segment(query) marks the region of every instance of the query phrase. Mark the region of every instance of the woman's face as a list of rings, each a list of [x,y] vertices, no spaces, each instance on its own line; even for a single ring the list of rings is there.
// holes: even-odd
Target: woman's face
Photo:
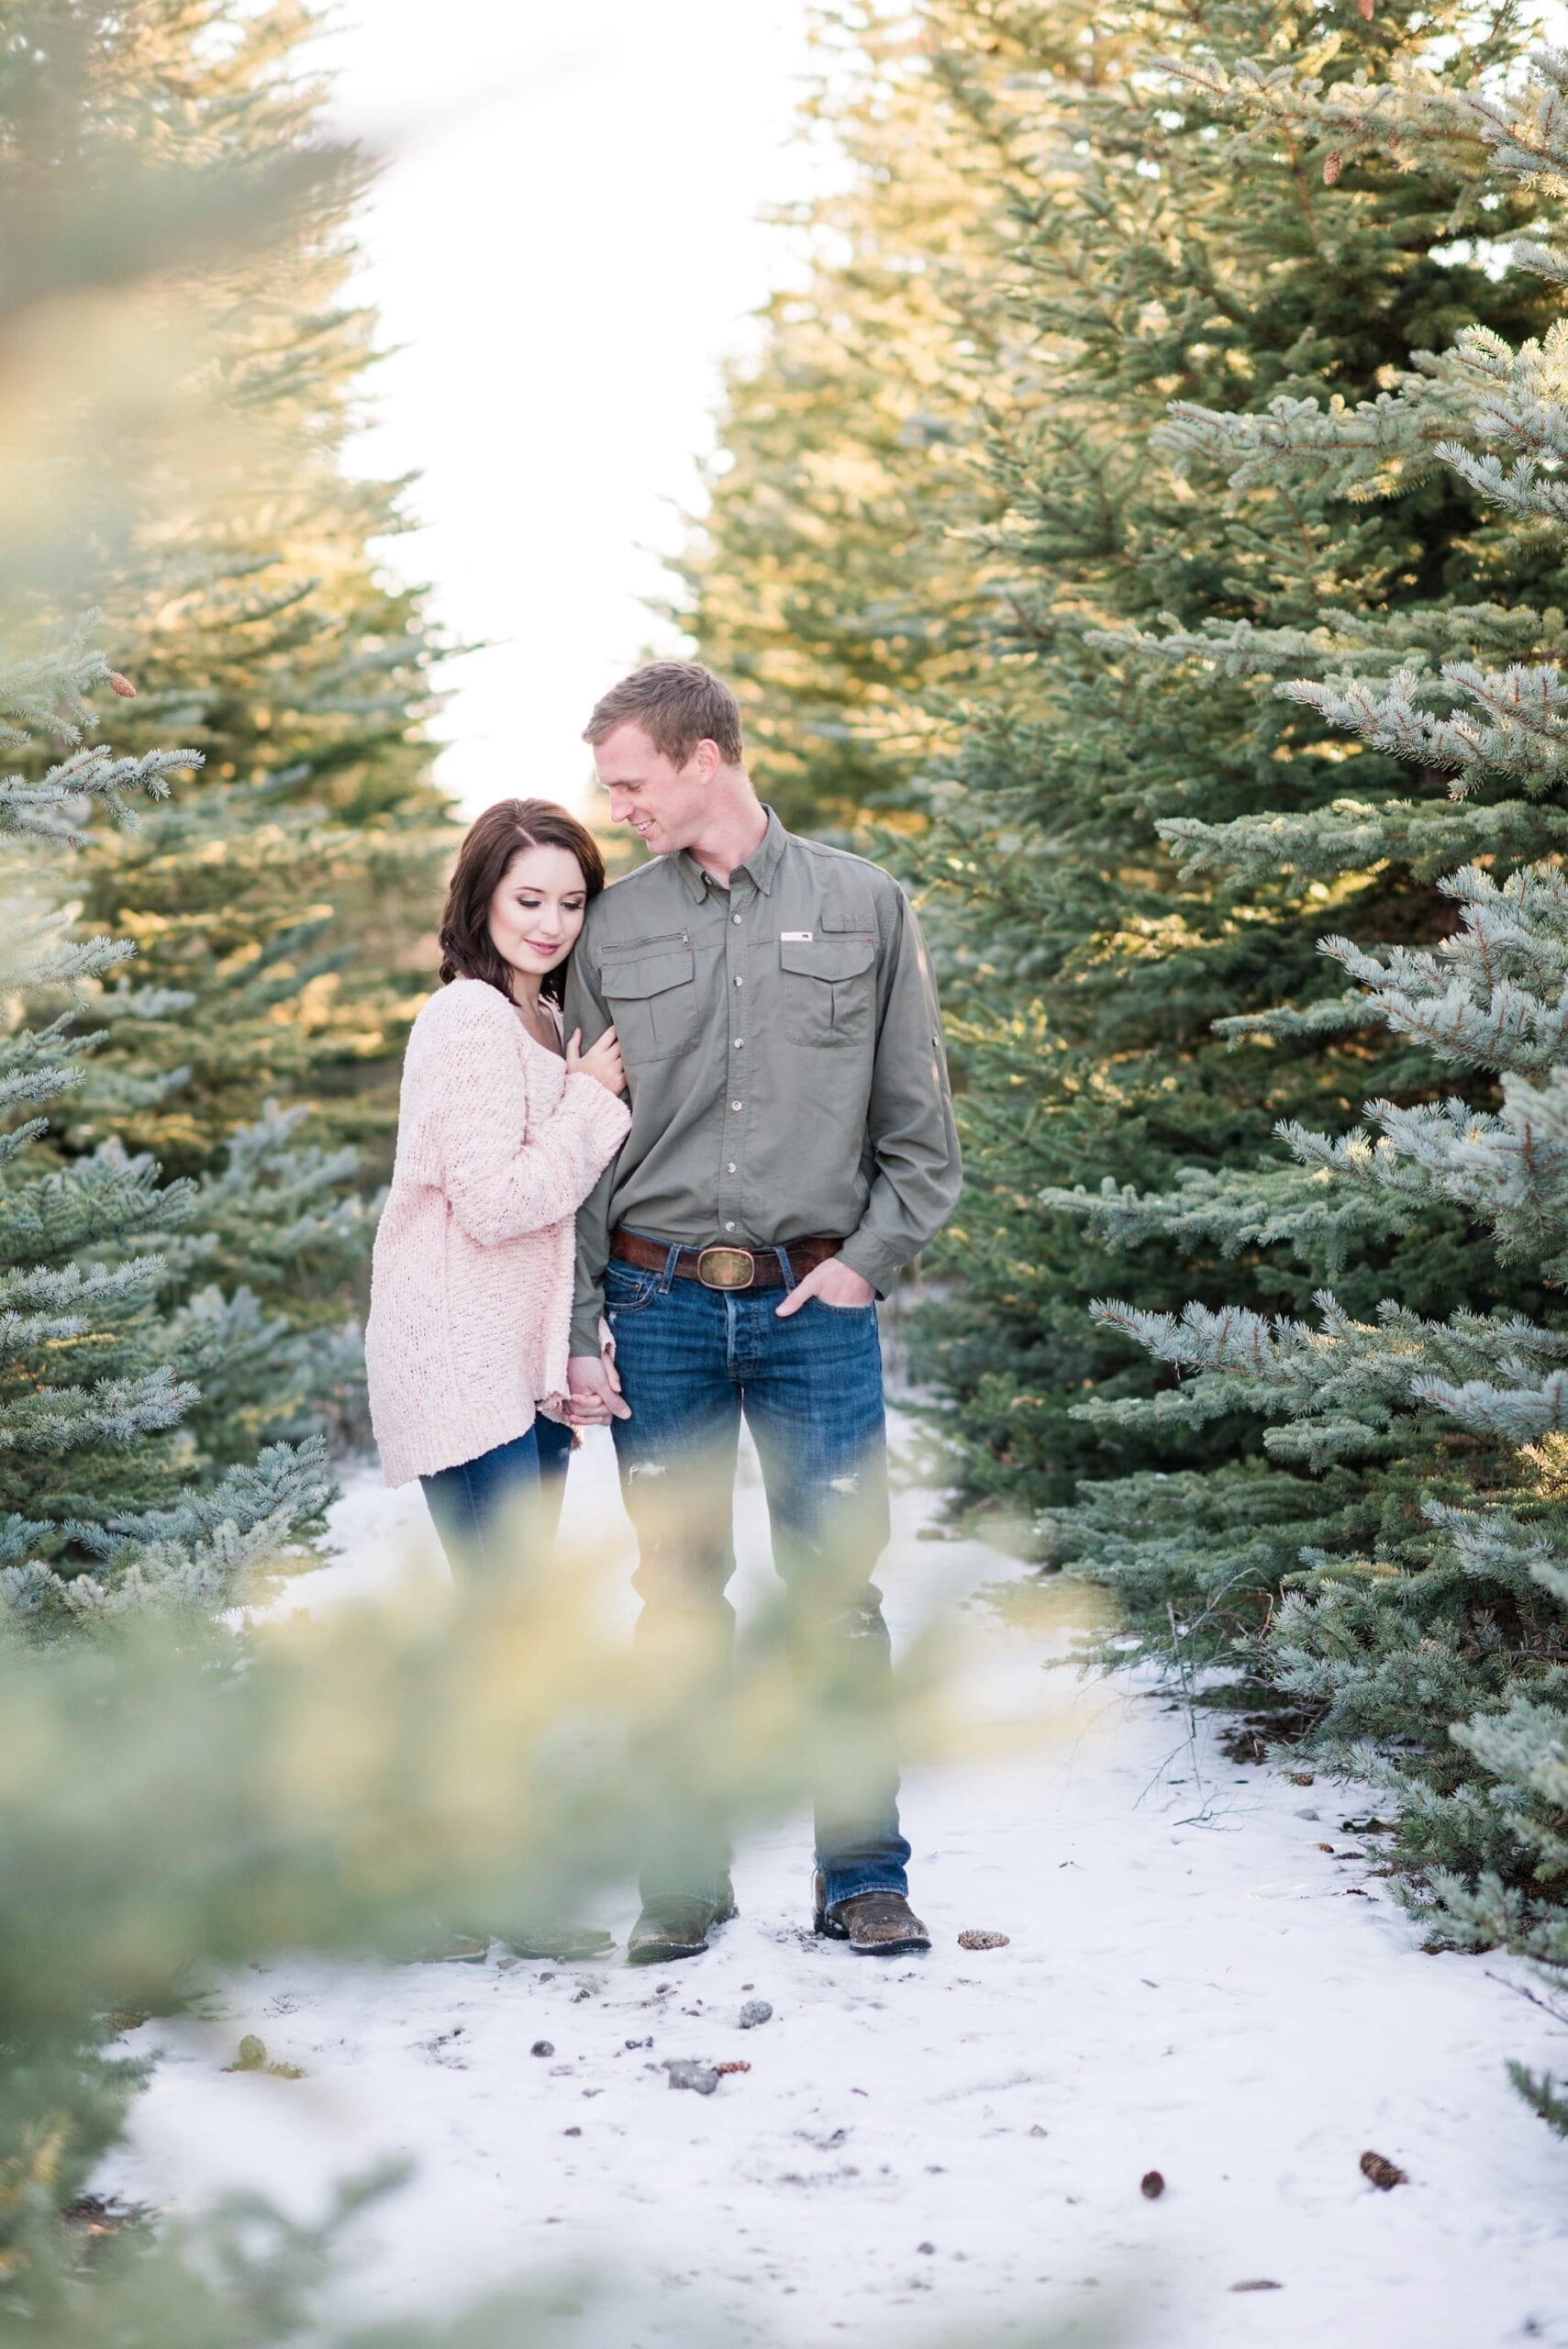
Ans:
[[[581,866],[570,851],[555,846],[537,845],[517,851],[490,900],[488,931],[497,952],[514,972],[539,979],[565,960],[582,930],[588,894]]]

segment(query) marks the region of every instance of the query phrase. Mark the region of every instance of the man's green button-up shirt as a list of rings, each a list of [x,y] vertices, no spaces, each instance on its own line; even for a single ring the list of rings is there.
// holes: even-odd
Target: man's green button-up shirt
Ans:
[[[868,861],[788,833],[770,809],[764,839],[722,888],[687,852],[657,859],[606,889],[592,905],[568,974],[565,1025],[589,1043],[613,1023],[628,1073],[632,1125],[624,1147],[579,1212],[572,1353],[597,1355],[609,1232],[619,1224],[687,1245],[775,1246],[817,1234],[842,1239],[842,1259],[879,1289],[940,1229],[957,1201],[962,1175],[936,989],[915,914],[896,881]]]

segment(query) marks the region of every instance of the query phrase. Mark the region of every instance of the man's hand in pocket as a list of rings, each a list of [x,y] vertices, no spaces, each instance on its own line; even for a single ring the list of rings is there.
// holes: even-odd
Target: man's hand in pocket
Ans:
[[[840,1308],[865,1307],[874,1302],[876,1292],[872,1284],[836,1256],[826,1259],[791,1290],[776,1310],[777,1318],[786,1318],[815,1297],[828,1306]]]

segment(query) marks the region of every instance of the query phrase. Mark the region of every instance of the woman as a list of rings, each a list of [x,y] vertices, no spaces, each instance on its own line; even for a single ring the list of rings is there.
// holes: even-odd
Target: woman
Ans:
[[[591,900],[604,887],[604,861],[589,832],[563,808],[543,800],[507,800],[488,808],[467,831],[451,880],[440,933],[442,989],[418,1013],[406,1052],[395,1173],[375,1242],[366,1350],[373,1425],[389,1486],[419,1478],[453,1573],[505,1566],[517,1516],[530,1504],[547,1539],[556,1520],[572,1436],[565,1403],[575,1213],[630,1124],[614,1030],[582,1053],[579,1031],[563,1043],[561,1008],[565,965]]]

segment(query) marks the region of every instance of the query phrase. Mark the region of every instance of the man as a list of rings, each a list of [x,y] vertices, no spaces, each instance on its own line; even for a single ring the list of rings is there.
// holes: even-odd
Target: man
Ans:
[[[580,1212],[570,1381],[575,1419],[613,1425],[626,1504],[639,1539],[639,1654],[727,1651],[735,1621],[728,1602],[733,1476],[742,1410],[762,1460],[777,1566],[791,1599],[869,1715],[887,1705],[890,1646],[871,1571],[888,1537],[884,1410],[875,1299],[951,1213],[962,1176],[935,989],[916,918],[899,885],[872,863],[788,833],[752,790],[734,695],[700,664],[662,661],[637,671],[600,700],[585,730],[614,819],[636,829],[653,858],[594,901],[571,968],[565,1021],[590,1044],[613,1022],[627,1070],[634,1121],[623,1150]],[[817,1793],[816,1927],[862,1953],[893,1954],[930,1946],[909,1902],[892,1753],[861,1772],[852,1791],[828,1782]],[[733,1906],[725,1849],[698,1820],[678,1827],[642,1880],[642,1911],[628,1947],[634,1964],[696,1955]],[[688,1508],[717,1464],[720,1497]],[[615,1343],[601,1352],[601,1314]]]

